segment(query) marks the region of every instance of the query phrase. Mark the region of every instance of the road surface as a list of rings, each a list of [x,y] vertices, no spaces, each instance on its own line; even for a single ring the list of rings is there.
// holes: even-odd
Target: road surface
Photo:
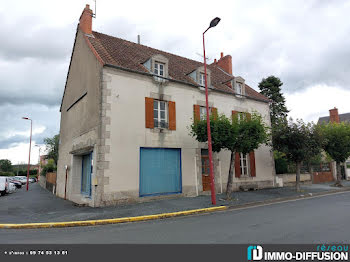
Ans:
[[[303,243],[350,243],[350,191],[326,196],[287,202],[240,210],[231,210],[210,214],[134,223],[88,227],[45,229],[32,229],[20,230],[0,229],[0,243],[5,244],[18,243],[59,243],[63,244],[76,243],[99,243],[103,244],[120,243],[180,243],[184,244],[191,243],[259,243],[263,244],[272,243],[280,244]]]

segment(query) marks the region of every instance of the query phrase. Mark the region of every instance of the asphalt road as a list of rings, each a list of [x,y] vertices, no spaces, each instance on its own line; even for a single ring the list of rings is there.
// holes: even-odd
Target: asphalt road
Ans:
[[[0,229],[0,243],[6,244],[19,243],[59,243],[63,244],[76,243],[99,243],[103,244],[120,243],[216,243],[258,243],[265,244],[276,243],[280,244],[299,243],[350,243],[350,192],[326,196],[240,210],[231,210],[210,214],[153,221],[103,226],[54,229],[44,229],[8,230]]]

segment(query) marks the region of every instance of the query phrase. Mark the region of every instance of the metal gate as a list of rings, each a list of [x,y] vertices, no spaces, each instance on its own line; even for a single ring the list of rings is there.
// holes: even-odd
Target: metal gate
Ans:
[[[174,194],[182,192],[181,163],[181,149],[163,148],[141,148],[140,151],[140,196],[146,196],[166,194]]]

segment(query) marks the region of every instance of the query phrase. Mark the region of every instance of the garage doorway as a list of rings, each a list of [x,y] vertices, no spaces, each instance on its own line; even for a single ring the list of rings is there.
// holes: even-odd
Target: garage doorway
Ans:
[[[182,192],[181,161],[181,149],[167,148],[140,148],[140,185],[139,192],[140,196],[147,196],[167,194],[176,194]]]

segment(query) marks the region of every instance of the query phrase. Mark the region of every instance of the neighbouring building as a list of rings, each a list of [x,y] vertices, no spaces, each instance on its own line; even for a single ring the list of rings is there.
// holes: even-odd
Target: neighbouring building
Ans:
[[[48,161],[49,159],[47,155],[41,155],[40,158],[40,163],[38,163],[42,166],[44,166],[48,164]]]
[[[318,120],[318,124],[333,122],[339,123],[341,122],[345,122],[350,123],[350,113],[339,114],[338,110],[335,106],[334,108],[329,110],[329,116],[320,117]],[[342,168],[344,167],[343,172],[344,170],[344,174],[343,178],[349,180],[350,178],[350,157],[346,162],[342,164]],[[333,175],[336,179],[336,165],[334,161],[332,164],[333,174]]]
[[[82,14],[77,29],[61,106],[60,139],[56,194],[63,198],[66,190],[67,199],[78,203],[93,206],[109,205],[131,201],[144,201],[169,195],[192,196],[209,193],[209,165],[207,145],[196,141],[189,133],[189,127],[194,120],[205,117],[204,67],[203,63],[101,33],[92,31],[92,12],[87,4]],[[232,59],[230,55],[225,56],[221,53],[221,58],[208,66],[209,102],[212,114],[223,113],[228,116],[242,112],[247,113],[257,112],[262,115],[266,124],[270,126],[269,107],[269,100],[246,84],[242,77],[232,75]],[[241,185],[252,184],[259,188],[273,187],[275,177],[273,156],[270,147],[264,145],[247,155],[236,154],[235,165],[234,190],[238,190]],[[227,181],[231,153],[225,151],[214,153],[215,186],[217,192],[222,192]]]

